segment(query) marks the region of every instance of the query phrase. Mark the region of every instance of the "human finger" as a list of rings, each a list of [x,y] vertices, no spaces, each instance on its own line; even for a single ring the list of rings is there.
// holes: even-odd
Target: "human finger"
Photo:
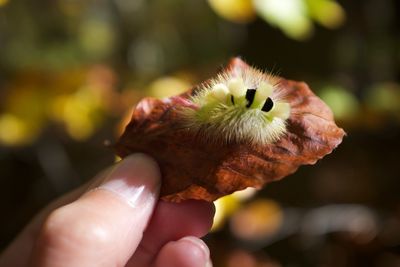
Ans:
[[[168,243],[162,248],[157,257],[155,261],[154,267],[212,267],[209,250],[206,244],[200,239],[196,237],[191,236],[187,236],[176,241],[172,241]]]
[[[180,203],[171,203],[160,201],[157,206],[147,229],[144,234],[143,239],[135,253],[129,261],[127,267],[147,266],[151,265],[162,247],[169,242],[178,240],[186,236],[202,237],[207,233],[211,227],[214,213],[214,207],[213,203],[202,201],[191,200]]]
[[[18,266],[20,267],[28,265],[28,261],[34,244],[37,237],[40,229],[43,222],[53,210],[72,202],[79,198],[87,189],[91,182],[87,183],[60,197],[48,205],[35,216],[16,237],[0,255],[0,266]],[[107,172],[105,170],[93,179],[96,180],[102,180]]]
[[[55,267],[82,266],[123,266],[131,256],[142,238],[143,232],[153,211],[158,195],[160,183],[160,174],[157,164],[147,156],[139,154],[127,157],[115,166],[106,178],[99,186],[83,194],[79,199],[52,212],[44,223],[33,251],[32,266],[51,266]]]

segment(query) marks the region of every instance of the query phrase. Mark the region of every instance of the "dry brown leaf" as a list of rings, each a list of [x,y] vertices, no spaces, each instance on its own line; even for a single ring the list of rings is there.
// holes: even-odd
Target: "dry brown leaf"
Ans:
[[[345,132],[335,124],[332,113],[328,106],[312,92],[306,83],[281,79],[279,86],[285,91],[286,99],[291,105],[291,114],[287,122],[287,133],[275,143],[259,146],[233,142],[228,143],[207,141],[196,133],[182,127],[181,113],[177,110],[182,107],[196,108],[190,100],[190,95],[196,91],[192,89],[185,94],[162,100],[151,98],[145,98],[139,103],[134,111],[130,122],[115,146],[116,152],[119,156],[124,157],[132,153],[141,152],[148,154],[155,158],[160,166],[163,179],[161,190],[161,199],[176,202],[188,199],[199,199],[211,201],[230,193],[250,187],[260,188],[267,183],[280,179],[296,171],[300,165],[313,164],[337,147],[341,142]],[[250,67],[240,59],[236,58],[231,61],[227,69],[231,69],[236,67],[245,68]]]

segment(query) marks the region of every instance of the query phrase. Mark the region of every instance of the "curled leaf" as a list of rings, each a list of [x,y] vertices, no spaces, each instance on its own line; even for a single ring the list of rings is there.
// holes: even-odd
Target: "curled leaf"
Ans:
[[[122,157],[137,152],[147,153],[155,158],[160,166],[163,178],[161,193],[162,199],[177,202],[188,199],[199,199],[212,201],[220,197],[248,187],[260,188],[267,183],[280,179],[296,171],[300,165],[313,164],[337,147],[341,142],[345,132],[335,124],[332,113],[328,106],[311,91],[307,84],[269,76],[254,69],[236,57],[231,62],[223,73],[216,78],[198,86],[184,94],[161,100],[150,98],[143,99],[134,110],[131,120],[115,146],[116,153]],[[234,97],[229,94],[229,82],[238,77],[243,77],[243,84],[249,89]],[[260,127],[275,127],[274,121],[279,121],[279,129],[271,128],[277,135],[264,141],[264,135],[251,136],[252,132],[260,131]],[[227,82],[227,99],[221,97],[221,82]],[[207,102],[210,96],[216,95],[221,103]],[[212,118],[207,121],[202,112],[204,106]],[[280,103],[290,106],[290,110],[285,107],[282,113],[277,107]],[[262,93],[261,88],[267,88],[266,82],[276,89],[269,89]],[[260,102],[258,102],[257,93],[253,87],[259,87]],[[241,109],[232,117],[228,111]],[[219,120],[221,110],[226,113]],[[236,127],[247,127],[238,131]],[[248,127],[254,127],[254,131],[249,131]],[[210,90],[209,94],[204,94],[205,90]],[[192,114],[188,121],[187,114]],[[239,91],[235,85],[235,93]],[[242,116],[247,116],[245,122]],[[258,116],[256,120],[251,116]],[[214,124],[222,126],[217,128]],[[259,126],[258,121],[263,121]]]

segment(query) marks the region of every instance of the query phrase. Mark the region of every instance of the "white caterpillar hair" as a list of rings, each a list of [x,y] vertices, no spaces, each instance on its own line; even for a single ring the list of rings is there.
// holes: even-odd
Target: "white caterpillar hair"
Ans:
[[[236,142],[245,142],[257,145],[261,145],[275,142],[285,134],[286,130],[286,121],[290,115],[290,107],[289,103],[285,102],[284,95],[279,86],[279,79],[271,75],[267,74],[240,61],[240,64],[232,64],[232,67],[220,73],[214,78],[199,86],[191,100],[197,108],[183,108],[181,111],[185,122],[185,126],[192,130],[196,131],[201,135],[209,140],[223,141],[227,143]]]

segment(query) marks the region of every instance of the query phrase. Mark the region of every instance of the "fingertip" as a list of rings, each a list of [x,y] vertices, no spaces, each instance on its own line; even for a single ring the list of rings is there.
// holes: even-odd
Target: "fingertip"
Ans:
[[[200,239],[193,236],[184,237],[177,241],[172,241],[166,244],[160,251],[156,259],[155,266],[158,267],[164,266],[185,267],[202,267],[211,266],[210,255],[209,249],[205,243]]]
[[[126,157],[116,165],[102,183],[102,184],[94,189],[103,189],[119,195],[123,199],[130,205],[134,207],[141,206],[148,202],[149,197],[156,199],[158,196],[161,180],[160,169],[154,159],[142,153],[137,153]]]
[[[186,236],[177,241],[180,247],[185,248],[186,248],[187,251],[189,255],[192,255],[192,258],[197,259],[200,261],[206,262],[209,260],[210,256],[210,251],[208,247],[205,242],[201,239],[194,236]]]
[[[155,159],[148,155],[143,153],[136,153],[128,156],[124,158],[121,162],[127,165],[135,166],[135,171],[142,173],[147,176],[150,176],[158,182],[160,182],[161,175],[160,174],[160,169],[158,164],[155,160]]]

